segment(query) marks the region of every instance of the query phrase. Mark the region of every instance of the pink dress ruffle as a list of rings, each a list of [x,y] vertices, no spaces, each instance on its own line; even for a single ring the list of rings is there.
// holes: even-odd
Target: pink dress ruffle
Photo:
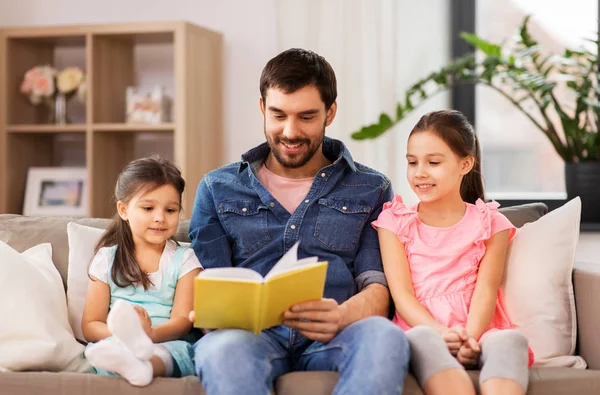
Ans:
[[[420,221],[417,210],[419,205],[409,207],[404,204],[400,196],[396,195],[391,202],[385,203],[382,211],[377,220],[371,223],[374,228],[382,228],[397,234],[399,239],[404,244],[416,298],[437,321],[447,327],[458,326],[466,326],[469,308],[475,287],[480,263],[486,251],[486,241],[496,233],[509,229],[510,233],[509,240],[514,237],[516,229],[505,216],[498,212],[499,203],[495,202],[485,203],[480,199],[474,204],[467,203],[465,214],[457,224],[447,228],[431,227]],[[482,335],[482,339],[493,331],[516,328],[508,318],[500,290],[497,299],[496,309],[488,330]],[[397,313],[393,321],[403,329],[407,331],[410,327]],[[533,364],[533,353],[529,348],[529,364]]]

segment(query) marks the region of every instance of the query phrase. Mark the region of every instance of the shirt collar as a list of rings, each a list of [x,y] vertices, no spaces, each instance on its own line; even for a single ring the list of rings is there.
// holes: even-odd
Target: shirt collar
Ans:
[[[322,147],[324,155],[336,165],[337,164],[345,161],[352,171],[357,171],[356,166],[349,151],[343,143],[339,140],[327,137],[324,137]],[[241,156],[241,162],[239,168],[239,172],[250,166],[255,169],[262,164],[270,152],[270,149],[266,141],[256,147],[249,150]]]

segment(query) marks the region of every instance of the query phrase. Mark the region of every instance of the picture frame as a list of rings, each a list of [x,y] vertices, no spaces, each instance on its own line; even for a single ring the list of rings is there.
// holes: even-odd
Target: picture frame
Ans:
[[[59,216],[86,217],[88,213],[88,198],[87,171],[85,167],[30,167],[28,172],[23,210],[23,216]]]
[[[159,124],[170,121],[170,110],[171,102],[169,98],[166,94],[164,88],[160,86],[154,86],[150,88],[134,87],[127,87],[126,92],[126,120],[128,123]]]

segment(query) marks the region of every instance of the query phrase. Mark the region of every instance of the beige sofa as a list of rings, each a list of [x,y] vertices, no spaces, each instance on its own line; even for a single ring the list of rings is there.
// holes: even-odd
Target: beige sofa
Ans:
[[[534,368],[530,370],[530,395],[585,395],[600,394],[600,266],[577,263],[574,275],[579,331],[579,354],[588,362],[589,370],[577,370],[565,368]],[[116,377],[98,376],[94,374],[38,372],[10,372],[0,374],[0,395],[133,394],[199,395],[205,393],[197,377],[188,377],[180,379],[166,378],[156,379],[150,386],[143,388],[132,387],[125,381]],[[53,247],[53,260],[66,284],[68,258],[67,223],[72,220],[68,218],[26,217],[5,214],[0,216],[0,238],[20,252],[36,244],[50,242]],[[284,375],[277,381],[275,390],[276,394],[331,394],[337,380],[337,374],[328,372],[298,372]],[[538,204],[500,210],[517,226],[535,220],[545,212],[545,206]],[[415,395],[423,393],[413,377],[409,375],[405,383],[404,395]],[[76,223],[102,228],[106,226],[107,219],[78,219]],[[180,240],[187,241],[188,221],[183,221],[176,236]],[[476,383],[478,372],[469,372]]]

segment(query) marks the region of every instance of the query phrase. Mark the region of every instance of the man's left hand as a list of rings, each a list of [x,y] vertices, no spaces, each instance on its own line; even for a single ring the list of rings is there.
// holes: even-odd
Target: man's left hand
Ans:
[[[322,300],[312,301],[296,304],[284,313],[284,325],[299,332],[302,335],[311,340],[327,343],[333,339],[342,329],[343,317],[346,306],[338,304],[336,300],[332,299],[320,299]]]

